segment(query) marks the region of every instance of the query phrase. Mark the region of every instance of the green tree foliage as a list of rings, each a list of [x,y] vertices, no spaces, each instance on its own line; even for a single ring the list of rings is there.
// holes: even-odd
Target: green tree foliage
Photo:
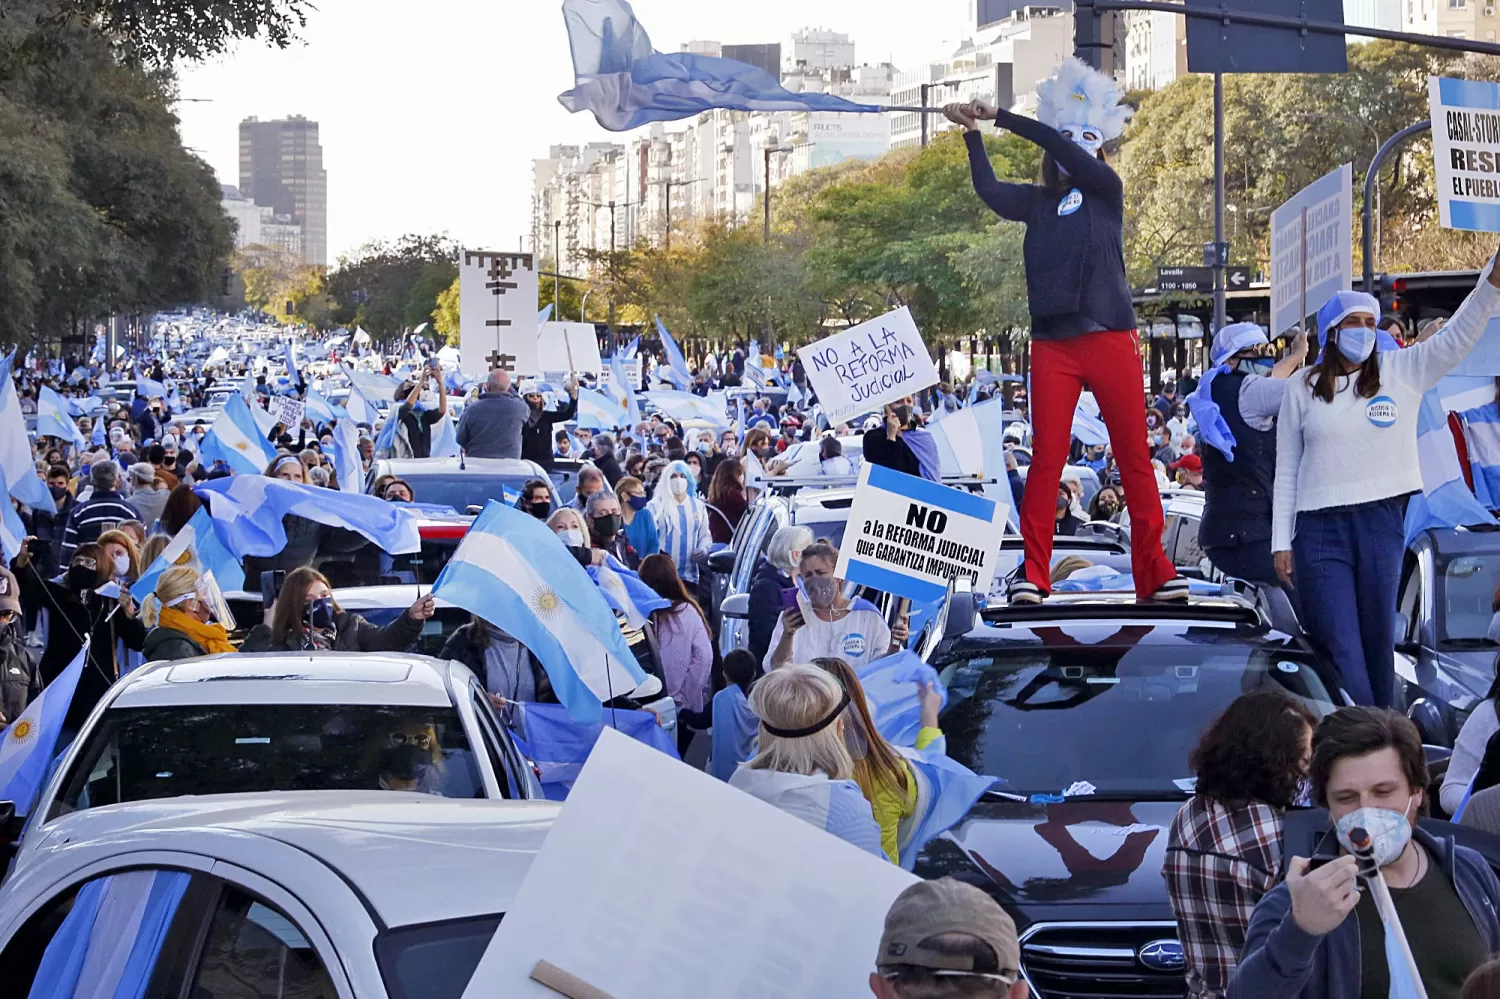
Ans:
[[[455,277],[449,286],[438,294],[435,307],[432,313],[432,326],[434,331],[445,343],[457,346],[460,339],[460,312],[459,305],[460,283],[459,278]]]
[[[206,164],[181,147],[176,118],[170,111],[171,76],[163,71],[145,71],[122,60],[104,32],[53,0],[9,0],[0,7],[0,341],[23,344],[61,337],[96,318],[116,312],[140,312],[207,299],[216,294],[230,245],[229,223],[219,207],[219,186]]]
[[[430,320],[438,305],[438,298],[456,279],[458,246],[446,236],[408,234],[392,242],[375,241],[342,258],[328,276],[327,291],[334,300],[333,321],[346,326],[361,326],[374,336],[389,336]]]
[[[307,12],[314,7],[308,0],[62,0],[49,6],[48,16],[61,23],[87,25],[111,41],[122,55],[134,61],[164,66],[178,59],[198,60],[223,53],[234,41],[261,38],[278,47],[286,47],[305,24]]]
[[[288,324],[304,323],[315,328],[327,328],[334,304],[325,292],[325,276],[322,267],[302,263],[299,258],[283,251],[262,247],[250,247],[234,257],[234,266],[243,278],[246,304],[271,316],[278,322]]]

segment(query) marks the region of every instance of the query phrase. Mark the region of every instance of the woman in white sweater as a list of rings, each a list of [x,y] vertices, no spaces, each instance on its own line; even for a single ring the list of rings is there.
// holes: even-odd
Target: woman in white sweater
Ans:
[[[1311,639],[1335,664],[1348,692],[1357,704],[1391,707],[1394,693],[1393,635],[1398,579],[1404,548],[1404,513],[1407,497],[1422,488],[1416,429],[1421,398],[1473,348],[1500,299],[1500,280],[1493,258],[1473,291],[1438,336],[1407,349],[1376,351],[1379,304],[1368,294],[1338,291],[1317,314],[1320,357],[1306,372],[1293,377],[1285,393],[1277,422],[1277,466],[1274,489],[1272,550],[1278,574],[1300,597],[1304,625]]]

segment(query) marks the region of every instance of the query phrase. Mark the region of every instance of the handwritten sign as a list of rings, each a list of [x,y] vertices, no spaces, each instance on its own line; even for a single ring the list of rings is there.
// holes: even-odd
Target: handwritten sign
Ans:
[[[1352,268],[1351,198],[1352,168],[1347,164],[1309,184],[1271,214],[1271,333],[1273,337],[1293,328],[1318,309],[1335,291],[1350,288]]]
[[[925,603],[943,598],[950,580],[963,577],[972,579],[975,593],[988,593],[999,556],[1009,506],[986,497],[864,462],[861,469],[836,569],[837,577]]]
[[[1484,81],[1428,77],[1436,187],[1442,227],[1474,231],[1500,231],[1500,84]]]
[[[276,423],[280,423],[289,431],[293,431],[301,425],[305,412],[305,402],[286,396],[272,396],[268,401],[267,409]]]
[[[534,257],[528,253],[478,251],[464,250],[459,258],[460,298],[460,369],[477,380],[485,379],[491,370],[500,369],[519,374],[536,374],[539,370],[536,354],[538,328],[537,315],[537,275]]]
[[[909,310],[905,307],[798,349],[798,355],[830,422],[835,424],[862,413],[879,411],[885,404],[919,392],[938,383],[939,376]]]

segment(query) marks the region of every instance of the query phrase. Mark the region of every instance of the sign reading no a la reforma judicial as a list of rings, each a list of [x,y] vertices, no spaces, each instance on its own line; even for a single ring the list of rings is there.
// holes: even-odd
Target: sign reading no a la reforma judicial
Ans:
[[[1429,77],[1429,91],[1436,186],[1443,227],[1474,231],[1500,231],[1500,84],[1484,81]]]

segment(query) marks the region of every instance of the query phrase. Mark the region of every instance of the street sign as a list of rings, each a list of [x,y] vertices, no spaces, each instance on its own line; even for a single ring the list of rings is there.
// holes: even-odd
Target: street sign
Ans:
[[[1271,214],[1271,337],[1275,337],[1300,324],[1306,316],[1316,311],[1334,292],[1350,287],[1352,270],[1352,167],[1348,163],[1308,185]]]
[[[1301,31],[1295,27],[1249,26],[1227,18],[1188,17],[1186,27],[1187,67],[1191,73],[1340,73],[1348,70],[1344,35]],[[1260,15],[1275,15],[1338,24],[1344,24],[1343,0],[1244,0],[1242,8]],[[1186,6],[1220,10],[1226,5],[1220,0],[1186,0]]]
[[[1213,290],[1213,270],[1208,267],[1186,266],[1188,267],[1167,267],[1159,268],[1157,274],[1157,292],[1208,292]]]
[[[1232,291],[1245,289],[1249,287],[1251,277],[1248,267],[1230,267],[1227,272],[1227,288]]]

